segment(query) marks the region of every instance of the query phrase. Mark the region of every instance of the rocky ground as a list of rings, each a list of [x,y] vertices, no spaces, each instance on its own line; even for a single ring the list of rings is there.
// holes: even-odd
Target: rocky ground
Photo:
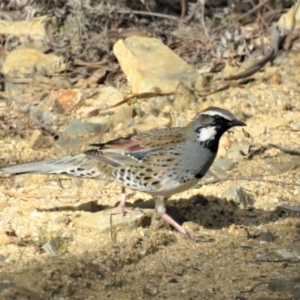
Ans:
[[[151,197],[139,192],[127,191],[128,202],[143,209],[144,214],[110,215],[109,211],[120,199],[120,188],[114,184],[91,179],[72,178],[64,175],[38,175],[2,176],[0,186],[0,259],[1,271],[0,291],[1,299],[153,299],[300,299],[300,180],[300,133],[299,49],[295,48],[277,57],[275,64],[254,75],[254,80],[246,84],[231,83],[225,90],[204,96],[194,93],[181,97],[175,95],[175,102],[162,104],[157,100],[136,100],[129,105],[117,106],[111,114],[94,116],[89,113],[103,105],[103,97],[113,94],[114,98],[110,105],[123,99],[116,90],[95,86],[59,89],[53,101],[51,97],[58,89],[51,90],[49,98],[37,101],[37,95],[44,94],[49,85],[35,82],[23,89],[15,81],[9,87],[10,101],[5,93],[0,104],[1,116],[1,166],[22,162],[61,156],[82,151],[95,136],[90,137],[92,130],[99,142],[132,132],[135,128],[145,130],[158,126],[183,126],[200,110],[211,105],[226,108],[247,123],[247,127],[234,129],[223,136],[217,160],[204,182],[218,178],[214,184],[206,184],[174,196],[168,202],[168,211],[192,233],[213,238],[212,243],[193,243],[178,235],[155,215]],[[33,120],[27,121],[25,108],[20,100],[21,95],[41,110],[54,112],[54,102],[60,103],[65,114],[58,121],[65,126],[58,141],[40,128],[30,126]],[[150,85],[150,68],[157,68],[155,61],[148,61],[149,69],[131,86],[139,90],[145,80]],[[103,88],[102,98],[81,97],[98,89]],[[97,132],[95,117],[108,127],[102,135]],[[136,62],[119,47],[133,69]],[[183,64],[181,71],[185,68],[195,77],[189,66]],[[133,117],[132,110],[145,112]],[[55,124],[52,114],[49,128]],[[78,100],[81,105],[73,111]],[[75,116],[84,122],[74,121]],[[11,123],[8,131],[7,117]],[[24,124],[28,124],[28,130],[24,130]],[[44,116],[38,120],[49,120]],[[224,178],[235,178],[225,182]],[[93,127],[89,131],[86,124]],[[119,55],[120,65],[123,58]]]
[[[192,243],[177,235],[160,223],[152,222],[150,227],[138,226],[127,230],[113,226],[111,231],[101,232],[80,226],[74,227],[74,220],[80,216],[89,216],[105,207],[112,207],[119,200],[118,187],[94,180],[86,180],[44,175],[26,175],[2,179],[1,196],[1,259],[2,271],[1,296],[6,299],[89,299],[110,298],[135,299],[163,298],[186,299],[300,299],[299,283],[300,233],[299,213],[277,208],[282,205],[299,205],[299,156],[286,155],[279,150],[272,148],[258,154],[240,159],[236,167],[229,171],[235,177],[241,176],[259,179],[254,181],[225,182],[193,189],[173,197],[169,202],[169,206],[174,206],[187,221],[184,226],[196,234],[208,235],[216,240],[212,243]],[[299,149],[299,94],[296,77],[278,84],[267,82],[258,82],[242,88],[233,88],[207,99],[210,103],[237,111],[247,108],[250,115],[247,119],[246,138],[257,144],[275,143],[291,149]],[[11,158],[13,153],[20,152],[25,160],[37,151],[28,149],[26,139],[5,137],[2,141],[2,157]],[[240,185],[255,201],[253,206],[241,209],[239,205],[224,198],[223,193],[234,184]],[[244,140],[246,135],[239,128],[223,137],[221,148],[228,148],[233,139]],[[53,256],[39,248],[51,239],[62,254]],[[134,193],[130,201],[150,198],[140,193]],[[270,183],[259,180],[260,174],[276,182]],[[294,182],[298,185],[280,185],[277,181],[287,183]]]

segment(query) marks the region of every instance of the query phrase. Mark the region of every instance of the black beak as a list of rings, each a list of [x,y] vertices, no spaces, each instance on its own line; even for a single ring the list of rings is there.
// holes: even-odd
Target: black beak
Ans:
[[[247,124],[243,122],[236,119],[231,122],[230,123],[231,127],[238,126],[247,126]]]

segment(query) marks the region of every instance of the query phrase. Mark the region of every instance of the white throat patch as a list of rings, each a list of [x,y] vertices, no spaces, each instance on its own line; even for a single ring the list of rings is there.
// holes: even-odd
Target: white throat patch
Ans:
[[[211,126],[207,127],[201,128],[197,135],[197,141],[202,142],[204,142],[209,141],[214,139],[217,133],[216,129],[215,131],[215,126]]]

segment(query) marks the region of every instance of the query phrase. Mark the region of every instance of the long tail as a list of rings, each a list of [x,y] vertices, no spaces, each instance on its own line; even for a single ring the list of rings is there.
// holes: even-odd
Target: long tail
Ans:
[[[112,178],[112,171],[111,167],[86,156],[87,155],[81,154],[74,156],[70,156],[54,159],[42,161],[35,161],[17,165],[7,167],[0,169],[0,171],[11,174],[17,175],[30,173],[49,174],[66,174],[80,177],[84,177],[104,179],[108,179]]]

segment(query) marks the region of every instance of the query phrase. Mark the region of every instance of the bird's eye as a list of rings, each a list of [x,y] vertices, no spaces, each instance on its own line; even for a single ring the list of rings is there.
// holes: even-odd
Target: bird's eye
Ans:
[[[214,118],[214,122],[218,124],[222,124],[226,122],[226,120],[220,116],[216,115]]]

